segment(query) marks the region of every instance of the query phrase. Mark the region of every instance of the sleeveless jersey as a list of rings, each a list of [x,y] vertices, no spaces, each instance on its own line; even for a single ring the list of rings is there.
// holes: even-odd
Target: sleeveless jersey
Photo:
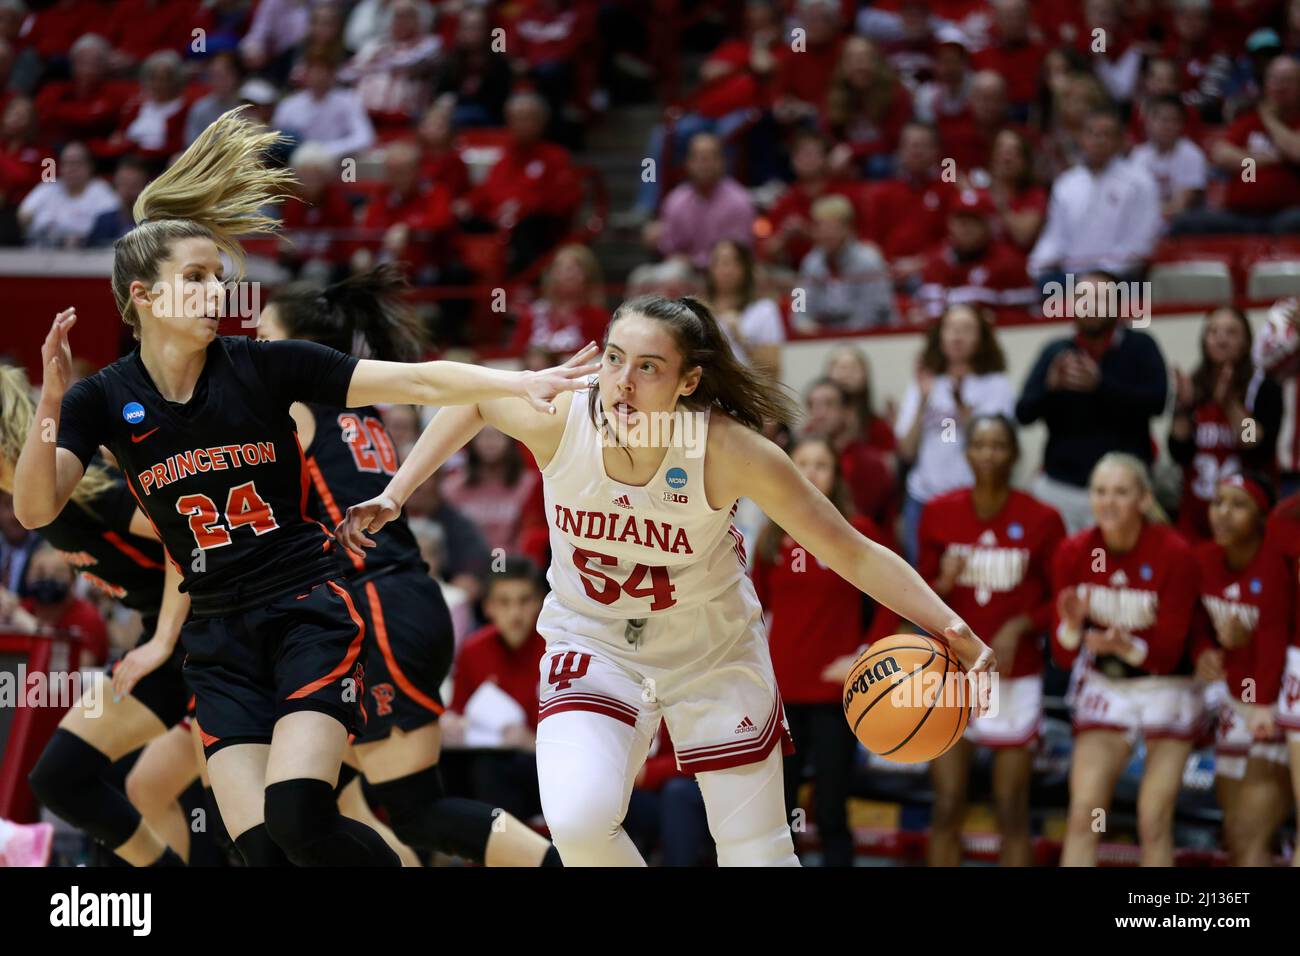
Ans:
[[[606,619],[638,619],[699,606],[721,593],[745,575],[746,564],[742,537],[732,524],[735,502],[717,511],[708,505],[704,488],[705,456],[709,412],[703,412],[693,449],[683,442],[669,448],[655,476],[643,487],[612,480],[605,471],[602,450],[606,440],[589,418],[588,389],[574,392],[563,435],[555,455],[542,472],[552,556],[547,578],[558,599],[579,612]]]
[[[243,337],[218,337],[208,346],[205,364],[189,401],[173,404],[159,394],[137,350],[72,386],[64,400],[58,443],[86,462],[101,443],[113,452],[139,505],[156,528],[168,554],[183,574],[182,589],[205,603],[223,603],[221,614],[265,604],[267,596],[325,580],[342,568],[331,534],[308,514],[308,474],[289,407],[296,400],[343,404],[356,359],[323,346],[304,342],[259,342]]]
[[[306,450],[307,466],[313,489],[309,504],[315,518],[330,528],[336,528],[348,506],[381,495],[399,466],[397,452],[377,409],[369,406],[351,410],[309,403],[316,425],[315,435]],[[358,583],[391,571],[418,568],[427,569],[416,541],[404,517],[400,516],[371,537],[377,547],[367,551],[364,559],[348,553],[355,571],[351,581]]]
[[[73,501],[68,502],[58,516],[38,533],[63,555],[65,559],[96,587],[146,616],[156,615],[161,605],[164,583],[163,547],[156,541],[138,537],[129,530],[137,505],[120,473],[109,468],[112,484],[84,507]]]

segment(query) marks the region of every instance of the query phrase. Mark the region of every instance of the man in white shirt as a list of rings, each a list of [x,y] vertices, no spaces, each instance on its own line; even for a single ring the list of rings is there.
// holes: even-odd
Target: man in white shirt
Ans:
[[[1123,129],[1117,114],[1099,110],[1086,119],[1081,140],[1084,161],[1059,176],[1053,186],[1044,229],[1028,260],[1029,273],[1036,278],[1051,277],[1063,272],[1078,274],[1093,268],[1103,269],[1125,279],[1135,277],[1145,265],[1164,227],[1156,182],[1146,170],[1124,159],[1121,154]]]
[[[1186,119],[1185,109],[1177,96],[1160,97],[1148,106],[1146,120],[1148,140],[1133,149],[1129,162],[1146,170],[1157,184],[1162,214],[1167,222],[1172,217],[1199,204],[1207,185],[1208,167],[1206,156],[1196,144],[1182,135]]]
[[[318,143],[327,149],[337,158],[356,157],[375,142],[375,132],[358,93],[335,85],[336,68],[327,57],[310,57],[304,75],[304,89],[283,99],[276,108],[272,121],[274,127],[297,136],[301,141]]]
[[[93,177],[93,166],[89,150],[80,142],[71,142],[64,147],[58,159],[53,180],[41,182],[30,191],[19,206],[17,216],[28,246],[75,248],[84,246],[97,218],[103,213],[115,210],[119,204],[117,194],[105,181]]]

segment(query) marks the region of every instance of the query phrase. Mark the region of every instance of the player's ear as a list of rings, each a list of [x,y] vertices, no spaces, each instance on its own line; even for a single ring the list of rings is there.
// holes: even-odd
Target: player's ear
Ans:
[[[691,395],[697,388],[702,377],[702,367],[696,366],[683,376],[681,389],[680,393],[683,397]]]

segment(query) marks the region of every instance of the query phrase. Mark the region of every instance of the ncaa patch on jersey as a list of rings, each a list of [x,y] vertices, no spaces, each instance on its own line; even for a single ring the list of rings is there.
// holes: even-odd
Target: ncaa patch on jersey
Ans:
[[[686,485],[688,478],[686,471],[682,468],[678,467],[674,467],[667,472],[665,479],[670,488],[680,489]]]
[[[122,412],[124,420],[133,425],[140,423],[145,418],[145,411],[142,405],[137,402],[129,402],[123,406]]]
[[[1024,530],[1022,525],[1017,522],[1013,522],[1008,526],[1007,531],[1008,537],[1013,540],[1020,540],[1024,535]]]

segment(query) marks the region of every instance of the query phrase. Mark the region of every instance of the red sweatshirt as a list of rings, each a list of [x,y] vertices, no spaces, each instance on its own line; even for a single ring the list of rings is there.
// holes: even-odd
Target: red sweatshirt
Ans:
[[[507,202],[517,202],[514,223],[532,215],[569,216],[575,211],[581,199],[580,186],[568,152],[562,147],[549,143],[540,142],[525,146],[513,145],[507,148],[483,182],[470,193],[469,200],[476,214],[484,218],[496,221],[500,218]]]
[[[529,726],[535,731],[538,723],[538,691],[540,680],[540,662],[545,650],[545,640],[536,632],[518,649],[509,648],[494,625],[488,625],[466,638],[456,656],[453,672],[454,691],[450,709],[461,714],[476,690],[486,681],[493,682],[520,705],[526,713]]]
[[[1286,565],[1290,586],[1300,595],[1300,492],[1280,501],[1268,518],[1266,537],[1273,548],[1280,554]],[[1293,614],[1289,629],[1291,646],[1300,646],[1300,598],[1293,602]]]
[[[867,213],[865,224],[860,224],[859,232],[880,246],[883,255],[889,261],[930,252],[947,238],[948,209],[955,197],[955,187],[936,178],[919,184],[895,178],[881,181],[868,187],[865,197]]]
[[[1251,640],[1243,647],[1225,650],[1224,657],[1227,687],[1233,698],[1241,700],[1248,687],[1254,685],[1254,700],[1247,702],[1270,705],[1277,701],[1292,623],[1294,595],[1284,558],[1270,543],[1265,543],[1245,566],[1236,570],[1229,569],[1223,550],[1211,540],[1199,544],[1194,550],[1200,567],[1200,600],[1205,613],[1198,615],[1194,639],[1194,656],[1219,645],[1217,631],[1230,617],[1237,617],[1251,633]]]
[[[1053,595],[1069,587],[1081,587],[1088,606],[1082,630],[1115,627],[1147,642],[1149,651],[1141,666],[1136,668],[1110,655],[1095,660],[1092,667],[1112,677],[1132,677],[1152,675],[1191,674],[1189,647],[1192,617],[1199,592],[1199,568],[1189,544],[1169,526],[1144,522],[1136,547],[1124,554],[1108,552],[1099,529],[1094,527],[1068,537],[1057,550],[1053,564]],[[1052,650],[1057,663],[1067,669],[1085,644],[1069,652],[1060,645],[1055,632],[1060,623],[1053,599]]]
[[[1027,613],[1033,620],[1032,630],[1018,641],[1014,662],[1003,662],[1003,675],[1012,678],[1042,673],[1043,661],[1042,636],[1050,626],[1054,593],[1050,577],[1051,558],[1065,537],[1065,527],[1058,512],[1027,494],[1013,490],[1003,509],[993,519],[980,520],[974,511],[972,489],[961,489],[936,497],[925,505],[919,527],[919,573],[931,584],[938,578],[941,558],[950,550],[965,556],[966,564],[945,601],[987,644],[1007,621]]]
[[[753,571],[756,593],[768,613],[770,653],[782,698],[786,703],[826,703],[840,700],[841,684],[820,679],[821,671],[838,657],[855,653],[864,639],[861,624],[863,594],[853,585],[829,569],[786,534],[776,555],[769,561],[756,554]],[[868,517],[856,516],[850,520],[855,528],[873,540],[881,541],[880,531]]]

